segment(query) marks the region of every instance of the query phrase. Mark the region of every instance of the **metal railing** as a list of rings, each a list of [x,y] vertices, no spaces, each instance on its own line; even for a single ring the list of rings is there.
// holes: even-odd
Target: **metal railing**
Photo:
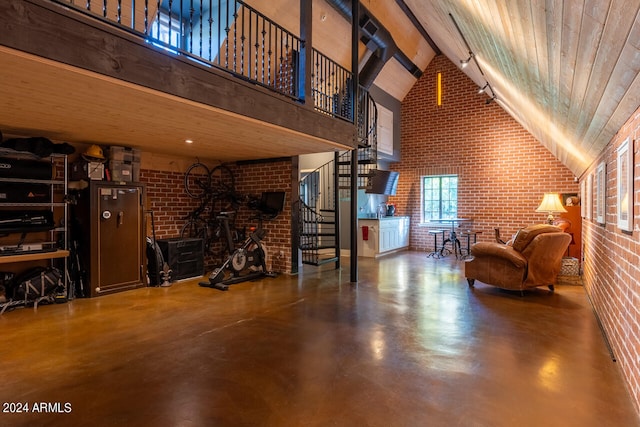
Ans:
[[[352,121],[353,113],[353,92],[352,88],[353,74],[345,68],[314,49],[312,59],[313,63],[312,82],[312,92],[316,109],[325,113]]]
[[[231,73],[237,77],[259,85],[298,101],[303,101],[299,88],[304,79],[312,79],[312,91],[314,106],[317,110],[352,122],[352,73],[313,48],[313,70],[308,71],[308,76],[302,75],[301,51],[307,47],[302,39],[240,0],[50,0],[67,6],[125,30],[170,53],[185,56],[206,66],[211,66]]]
[[[339,230],[338,226],[339,220],[336,186],[336,163],[335,159],[328,162],[302,177],[300,184],[300,231],[300,246],[303,263],[307,264],[318,265],[329,262],[339,262]]]

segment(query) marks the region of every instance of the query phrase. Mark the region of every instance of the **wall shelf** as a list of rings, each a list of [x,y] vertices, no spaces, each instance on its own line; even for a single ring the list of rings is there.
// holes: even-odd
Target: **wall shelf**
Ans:
[[[0,256],[0,264],[4,264],[18,262],[33,261],[38,260],[60,258],[64,258],[69,256],[69,250],[57,250],[55,251],[37,252],[20,254],[12,255]]]

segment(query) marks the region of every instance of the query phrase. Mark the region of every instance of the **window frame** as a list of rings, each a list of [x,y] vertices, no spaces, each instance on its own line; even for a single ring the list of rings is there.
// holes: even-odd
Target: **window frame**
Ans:
[[[421,223],[436,222],[443,219],[453,219],[458,217],[458,202],[459,180],[459,176],[456,174],[441,174],[439,175],[424,175],[420,177],[420,187],[421,191],[420,200]],[[427,201],[425,196],[427,180],[437,179],[439,182],[437,186],[438,192],[438,199],[431,199],[431,201],[438,201],[438,218],[425,215],[427,211],[426,206]],[[455,199],[443,200],[443,178],[455,178]],[[443,215],[445,210],[443,202],[453,202],[454,206],[453,213],[449,213],[449,215]],[[449,186],[449,192],[452,187],[453,186]]]

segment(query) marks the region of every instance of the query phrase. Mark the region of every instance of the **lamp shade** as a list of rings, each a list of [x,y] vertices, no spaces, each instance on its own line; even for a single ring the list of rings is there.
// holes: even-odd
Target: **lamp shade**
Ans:
[[[557,213],[563,213],[567,211],[562,204],[558,193],[545,193],[543,197],[542,201],[539,206],[536,210],[536,212]]]

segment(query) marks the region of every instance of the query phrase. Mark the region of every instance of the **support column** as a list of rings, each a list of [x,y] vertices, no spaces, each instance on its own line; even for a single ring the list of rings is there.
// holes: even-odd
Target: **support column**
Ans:
[[[299,258],[300,236],[300,224],[301,220],[300,215],[300,178],[299,155],[291,158],[291,167],[292,171],[291,182],[291,273],[296,275],[299,271]]]
[[[350,282],[357,283],[358,279],[358,256],[357,247],[358,239],[357,198],[358,176],[358,148],[351,151],[351,181],[350,186],[351,204],[351,219],[350,278]],[[351,91],[352,101],[352,115],[354,126],[354,137],[357,143],[356,148],[359,144],[357,127],[358,123],[357,117],[358,113],[358,93],[359,89],[358,68],[359,18],[359,0],[353,0],[351,21],[352,29],[352,45],[351,54],[352,58],[351,65],[353,82]]]

